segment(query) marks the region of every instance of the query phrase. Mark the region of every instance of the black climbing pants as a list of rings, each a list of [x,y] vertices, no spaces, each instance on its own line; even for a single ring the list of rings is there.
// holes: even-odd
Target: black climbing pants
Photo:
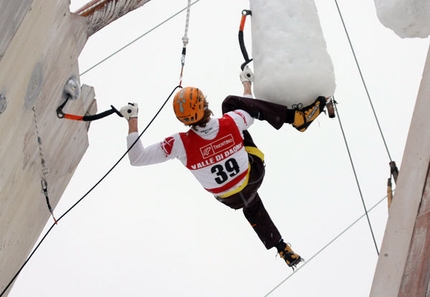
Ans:
[[[234,209],[242,209],[244,215],[267,249],[274,247],[281,239],[281,235],[268,214],[258,193],[258,190],[263,181],[265,170],[265,166],[263,161],[257,157],[252,155],[249,155],[251,165],[251,169],[248,184],[242,191],[226,198],[216,198],[221,202]]]
[[[263,181],[265,172],[265,162],[255,155],[249,154],[249,161],[251,165],[249,180],[247,186],[240,192],[232,195],[226,198],[216,198],[221,202],[234,209],[243,209],[244,215],[267,249],[274,247],[282,238],[277,228],[268,214],[258,193],[258,190]],[[223,101],[222,108],[223,113],[237,109],[241,109],[246,111],[253,117],[260,120],[264,120],[271,124],[275,129],[279,129],[285,122],[290,123],[290,116],[294,116],[288,108],[284,106],[256,99],[234,96],[229,96]],[[243,131],[245,147],[249,146],[256,147],[255,143],[247,130]]]

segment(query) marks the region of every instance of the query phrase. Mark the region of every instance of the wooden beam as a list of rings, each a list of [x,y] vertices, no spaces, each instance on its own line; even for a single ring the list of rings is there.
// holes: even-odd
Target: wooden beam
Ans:
[[[78,16],[86,17],[88,26],[87,34],[90,36],[104,27],[128,13],[142,6],[151,0],[93,0],[82,7],[75,12]]]
[[[88,146],[87,131],[89,127],[88,123],[57,118],[56,109],[62,102],[64,87],[71,77],[79,81],[78,57],[90,35],[127,13],[141,6],[150,0],[93,1],[96,6],[90,5],[87,17],[71,13],[69,9],[69,1],[47,0],[13,0],[0,2],[0,55],[0,159],[2,163],[0,167],[0,292],[6,297],[11,288],[11,281],[24,263],[50,217],[41,183],[44,179],[47,183],[47,193],[54,210],[76,169]],[[63,112],[79,115],[95,114],[97,110],[94,90],[90,87],[83,85],[80,98],[68,102]]]
[[[64,86],[70,77],[79,78],[78,57],[87,40],[85,21],[69,12],[68,1],[48,0],[34,0],[22,16],[22,11],[28,1],[1,1],[16,4],[7,6],[10,10],[1,14],[18,14],[19,24],[4,42],[5,48],[3,57],[0,62],[0,92],[7,102],[7,106],[0,115],[0,205],[0,293],[4,290],[26,259],[50,217],[41,185],[43,174],[42,158],[39,152],[41,146],[46,167],[50,171],[46,177],[48,194],[52,207],[55,208],[88,146],[87,127],[85,123],[61,120],[56,117],[56,108],[60,104]],[[67,106],[68,111],[79,114],[86,113],[84,107],[91,105],[80,98]],[[91,101],[95,98],[86,97]]]
[[[108,2],[113,1],[111,0],[94,0],[90,2],[89,2],[80,8],[76,11],[74,13],[79,15],[81,16],[85,16],[85,17],[92,13]]]
[[[410,247],[405,269],[401,283],[399,296],[430,296],[430,288],[429,284],[430,280],[430,170],[427,175],[426,183],[421,203],[416,221],[412,238],[412,242]]]
[[[429,296],[425,295],[416,295],[411,293],[414,286],[421,286],[413,292],[429,292],[428,284],[430,275],[429,264],[430,260],[429,243],[429,233],[430,235],[428,184],[430,182],[428,173],[430,161],[430,63],[430,49],[429,51],[410,127],[401,167],[397,182],[396,191],[389,212],[389,216],[371,290],[370,296],[375,297],[398,296]]]
[[[33,0],[23,0],[19,1],[0,1],[0,62],[4,55],[9,43],[15,34],[30,6]]]

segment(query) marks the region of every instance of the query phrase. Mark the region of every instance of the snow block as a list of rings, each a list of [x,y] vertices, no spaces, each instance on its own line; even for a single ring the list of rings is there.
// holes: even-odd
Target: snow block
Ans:
[[[250,0],[250,8],[252,12],[252,50],[253,66],[255,75],[254,86],[255,97],[264,100],[288,106],[301,103],[305,106],[315,101],[318,96],[333,96],[336,87],[334,69],[331,59],[327,51],[326,45],[314,0],[286,1],[260,0]]]
[[[402,38],[427,38],[430,34],[430,2],[427,0],[375,0],[375,5],[378,18],[381,23],[386,27],[394,31],[399,36]]]

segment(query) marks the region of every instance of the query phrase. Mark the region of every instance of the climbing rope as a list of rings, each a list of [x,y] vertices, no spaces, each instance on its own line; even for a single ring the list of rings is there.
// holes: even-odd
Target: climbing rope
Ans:
[[[184,35],[182,38],[183,45],[181,55],[181,67],[179,79],[179,86],[182,86],[183,72],[185,64],[186,52],[186,47],[189,41],[188,34],[189,24],[190,16],[191,0],[188,0],[186,18],[185,27],[184,31]]]
[[[98,114],[92,115],[79,115],[64,113],[63,108],[65,107],[69,100],[73,99],[79,96],[74,93],[79,91],[75,90],[76,86],[73,86],[77,83],[73,79],[69,79],[65,87],[65,99],[61,105],[56,109],[57,117],[61,119],[66,119],[80,121],[92,121],[96,120],[101,119],[114,113],[121,117],[123,117],[119,111],[115,107],[111,105],[111,109]],[[188,0],[186,10],[186,17],[184,33],[182,40],[183,44],[181,54],[181,66],[179,78],[179,85],[177,86],[182,86],[183,74],[184,69],[185,65],[186,53],[187,46],[189,42],[188,34],[190,18],[190,14],[191,6],[198,1],[195,1],[192,5],[191,0]]]
[[[336,113],[337,115],[341,130],[343,135],[347,150],[354,174],[356,182],[359,192],[365,213],[369,226],[371,234],[376,251],[379,256],[379,250],[374,233],[373,228],[368,215],[368,212],[364,198],[362,193],[360,184],[355,170],[355,166],[352,158],[346,138],[336,105],[337,103],[334,96],[330,98],[328,106],[329,117],[334,118]],[[253,14],[250,10],[243,10],[239,30],[239,43],[242,54],[245,60],[245,62],[241,66],[242,71],[248,63],[252,61],[249,57],[245,46],[243,32],[245,24],[246,17]],[[394,175],[396,171],[395,162],[390,162],[392,172]],[[361,77],[367,91],[367,88],[364,81],[355,53],[354,54],[360,73]],[[386,146],[389,157],[391,161],[391,158],[387,146]],[[344,26],[345,30],[348,36],[345,24]],[[351,41],[350,43],[351,47],[354,53]],[[370,99],[369,93],[367,92],[369,99]],[[340,15],[341,15],[340,9],[339,11]],[[379,122],[377,120],[379,128]],[[385,144],[385,140],[383,136],[384,142]],[[382,135],[382,130],[380,129]],[[349,41],[349,35],[348,38]]]
[[[358,71],[366,93],[378,128],[389,159],[390,172],[390,176],[387,182],[387,191],[391,193],[392,182],[392,178],[397,183],[398,169],[396,163],[392,160],[390,152],[387,145],[386,140],[377,116],[372,100],[362,73],[361,68],[359,63],[351,40],[345,23],[337,0],[335,2],[343,27],[351,49]],[[392,196],[392,192],[390,195]],[[391,204],[389,201],[389,205]],[[391,201],[391,199],[388,200]]]
[[[182,53],[181,61],[182,67],[181,66],[180,84],[176,87],[174,89],[158,111],[143,131],[139,135],[135,142],[128,149],[103,177],[74,204],[57,220],[59,221],[63,218],[73,209],[95,189],[116,167],[134,146],[136,143],[146,131],[153,122],[177,88],[181,88],[183,69],[185,62],[185,58],[186,50],[184,51],[189,39],[183,39],[184,45]],[[0,295],[0,297],[4,294],[37,250],[49,234],[55,225],[53,224],[38,243],[35,248],[27,259],[13,278]],[[82,75],[89,71],[109,58],[113,56],[113,54],[107,58],[81,74]],[[187,37],[188,23],[189,19],[189,15],[187,15],[186,32],[183,37]],[[243,67],[253,59],[247,59],[244,54],[245,61],[246,63]],[[365,214],[368,219],[368,213],[371,209],[369,211],[365,210]],[[131,44],[130,42],[128,45],[122,48],[118,51],[115,54]],[[324,249],[330,244],[334,241],[333,239],[328,245],[324,247]],[[188,9],[190,6],[190,0],[188,3]],[[338,236],[338,237],[347,231],[346,229],[345,231]],[[136,38],[132,43],[138,40]],[[193,4],[199,1],[201,1],[197,0]],[[247,56],[247,54],[245,47],[245,52]],[[150,32],[149,30],[145,35]],[[83,121],[83,116],[82,119],[78,119]],[[138,38],[138,39],[144,36],[144,35]],[[358,219],[360,219],[365,216],[363,216]],[[311,259],[315,257],[318,253],[313,257]],[[243,36],[243,29],[242,34]]]
[[[126,151],[115,163],[95,184],[74,204],[55,221],[40,240],[26,260],[19,269],[7,285],[0,294],[0,297],[2,297],[12,284],[18,276],[22,270],[30,260],[47,237],[56,224],[61,220],[71,211],[83,200],[110,174],[127,155],[129,152],[136,144],[158,116],[169,100],[172,95],[180,86],[176,86],[172,91],[156,113],[144,129],[138,136],[137,138],[130,146]]]
[[[33,109],[33,116],[38,146],[40,159],[41,159],[42,170],[41,185],[42,191],[45,197],[46,203],[49,211],[56,225],[57,221],[54,215],[53,210],[51,206],[49,197],[48,192],[48,186],[47,177],[49,174],[49,169],[47,168],[45,159],[42,146],[42,140],[40,136],[38,124],[35,107],[33,106],[32,111]]]
[[[130,42],[123,46],[95,64],[86,70],[81,73],[80,76],[82,76],[98,66],[106,61],[119,53],[136,42],[156,29],[160,27],[172,19],[180,14],[184,11],[188,9],[188,6],[184,8],[180,10],[166,19],[149,30],[139,36]],[[192,6],[200,1],[201,0],[194,0],[196,1],[192,2],[189,6]]]
[[[39,241],[24,263],[21,266],[0,294],[0,297],[4,295],[33,256],[50,233],[54,227],[61,220],[81,202],[110,174],[127,155],[129,152],[136,144],[158,116],[175,91],[183,86],[179,85],[174,88],[153,117],[144,129],[126,151],[110,169],[73,205],[57,219],[54,218],[55,223],[50,227]],[[70,99],[78,95],[66,88],[65,100],[57,109],[57,116],[60,118],[64,118],[74,120],[89,121],[105,117],[106,116],[115,113],[122,117],[122,115],[111,105],[111,109],[98,115],[88,116],[82,116],[66,114],[62,110]],[[33,108],[34,116],[39,146],[39,150],[41,157],[44,178],[49,172],[45,164],[46,164],[43,154],[40,137],[39,137],[37,125],[37,121],[34,106]],[[136,41],[148,33],[166,22],[184,10],[183,9],[154,28],[127,45],[89,69],[85,71],[81,76],[106,60]],[[196,0],[191,4],[189,0],[188,5],[187,17],[184,38],[183,36],[184,47],[186,47],[188,40],[187,36],[189,24],[189,7],[201,0]],[[46,178],[42,179],[42,189],[46,195],[47,202],[52,215],[53,213],[49,203]],[[183,56],[181,60],[182,64],[181,73],[181,79],[185,60],[185,50],[183,50]]]
[[[339,113],[336,104],[334,104],[335,113],[336,113],[338,121],[343,137],[347,151],[356,182],[359,193],[366,217],[369,227],[369,228],[375,248],[378,256],[379,256],[379,250],[374,233],[370,218],[368,214],[368,210],[365,202],[361,188],[355,168],[355,167],[346,137],[345,133]]]
[[[361,220],[363,217],[367,216],[367,213],[373,211],[380,203],[388,197],[386,195],[385,197],[381,199],[369,209],[369,211],[363,214],[354,221],[336,236],[324,246],[320,249],[310,258],[304,262],[303,261],[303,265],[299,266],[296,270],[283,280],[264,296],[265,297],[269,296],[284,283],[288,280],[300,270],[302,269],[327,248],[342,236]]]

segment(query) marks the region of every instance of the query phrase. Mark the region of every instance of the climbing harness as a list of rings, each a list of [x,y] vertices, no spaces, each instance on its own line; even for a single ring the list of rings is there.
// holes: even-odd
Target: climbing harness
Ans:
[[[35,107],[33,106],[32,110],[33,110],[35,128],[38,145],[42,168],[42,172],[41,185],[42,191],[45,197],[47,206],[50,213],[56,225],[57,221],[54,215],[53,210],[50,203],[48,192],[48,186],[47,177],[49,174],[49,169],[47,168],[45,159],[42,146],[42,141],[39,132],[38,124],[37,120]]]
[[[246,18],[248,15],[252,15],[252,14],[251,10],[243,10],[240,24],[238,36],[240,48],[245,61],[241,66],[242,71],[246,65],[250,63],[253,59],[250,59],[247,52],[244,41],[244,29]]]
[[[191,0],[188,0],[187,9],[186,19],[185,26],[184,35],[182,38],[183,45],[181,55],[181,67],[179,79],[179,86],[182,86],[183,72],[185,64],[186,52],[186,47],[189,41],[188,35],[189,23],[190,16]]]

